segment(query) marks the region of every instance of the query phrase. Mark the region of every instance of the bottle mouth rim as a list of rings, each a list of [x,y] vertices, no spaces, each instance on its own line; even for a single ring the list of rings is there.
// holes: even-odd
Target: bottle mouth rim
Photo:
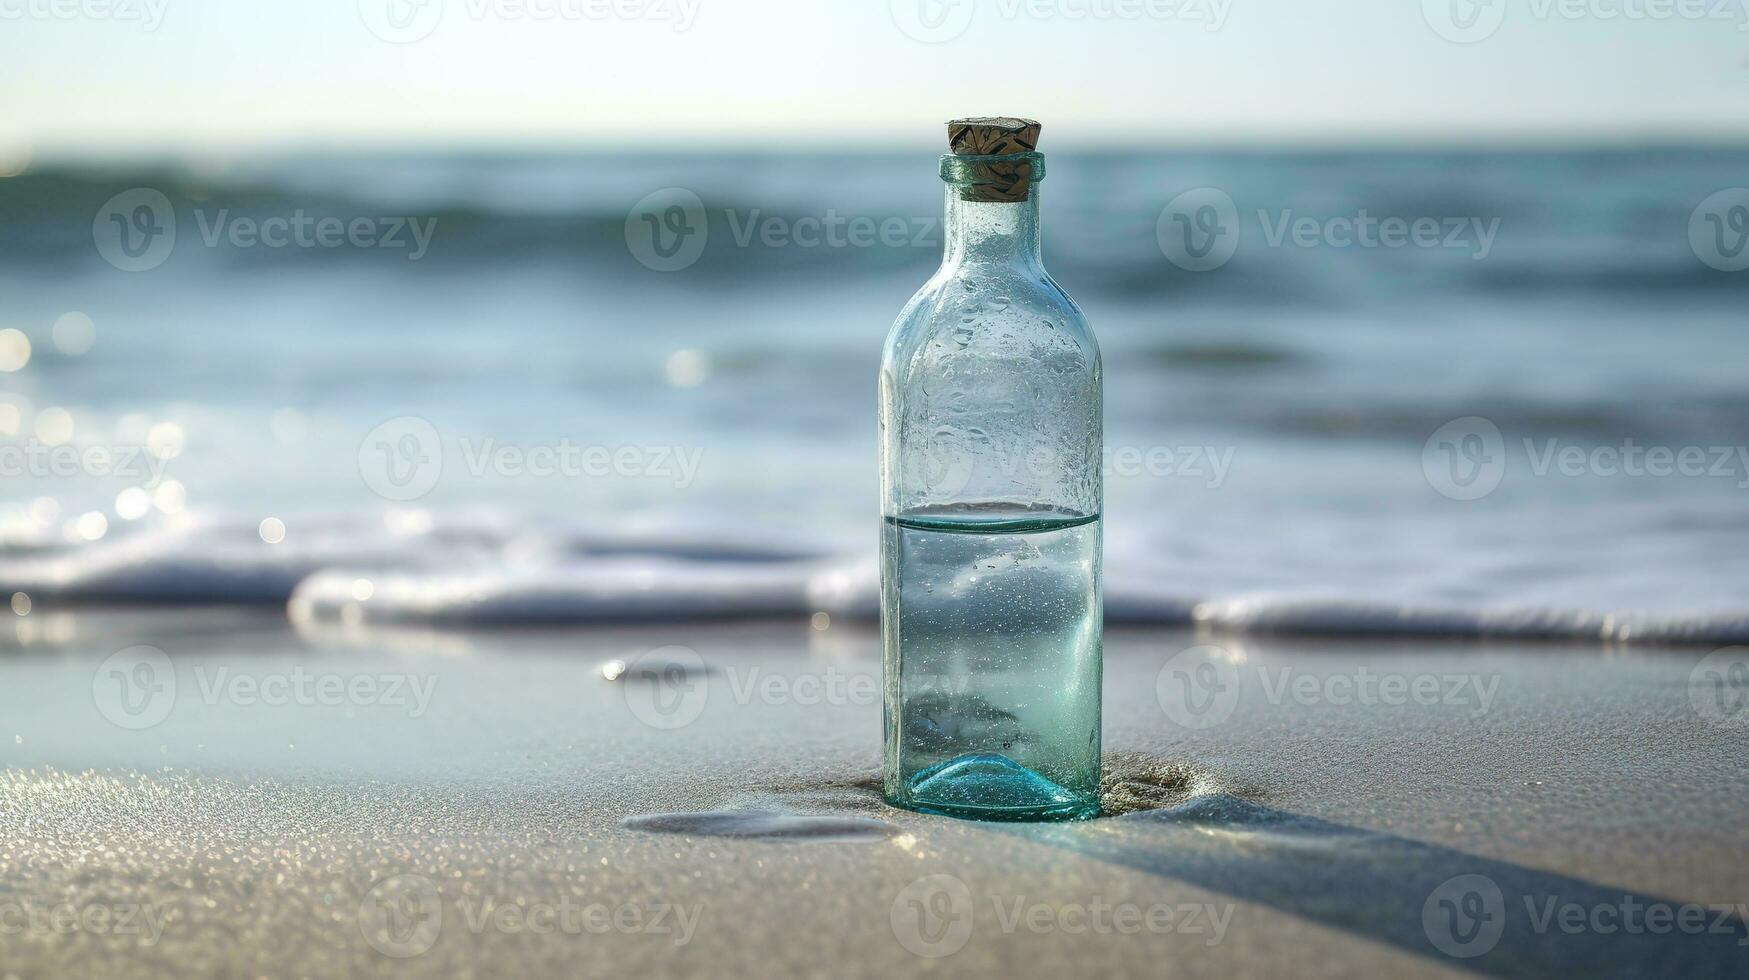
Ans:
[[[1027,184],[1039,183],[1046,175],[1044,154],[1035,151],[1022,153],[979,155],[945,154],[941,156],[939,172],[943,181],[957,186],[996,185],[1013,185],[1024,166]]]

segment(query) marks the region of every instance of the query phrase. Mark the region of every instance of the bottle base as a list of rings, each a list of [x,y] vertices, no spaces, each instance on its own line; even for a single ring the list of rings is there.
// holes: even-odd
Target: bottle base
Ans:
[[[916,773],[906,782],[900,799],[888,793],[888,803],[915,811],[963,819],[994,821],[1069,821],[1098,817],[1101,807],[1096,795],[1072,791],[1001,755],[986,752],[966,754]]]

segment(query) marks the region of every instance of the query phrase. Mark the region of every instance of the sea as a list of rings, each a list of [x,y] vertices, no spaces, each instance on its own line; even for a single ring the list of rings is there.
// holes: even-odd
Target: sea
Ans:
[[[98,605],[266,605],[306,624],[459,627],[771,617],[866,625],[877,612],[876,369],[891,319],[940,262],[942,191],[934,153],[837,151],[296,154],[127,161],[41,161],[0,182],[0,615],[24,624],[50,610]],[[1749,148],[1644,147],[1585,150],[1155,150],[1049,154],[1040,193],[1047,268],[1084,310],[1103,349],[1106,439],[1104,576],[1107,624],[1193,624],[1217,631],[1540,637],[1724,645],[1749,639]]]

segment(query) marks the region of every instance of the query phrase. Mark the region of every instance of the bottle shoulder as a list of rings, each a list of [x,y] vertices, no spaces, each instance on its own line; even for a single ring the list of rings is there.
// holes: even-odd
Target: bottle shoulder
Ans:
[[[1009,356],[1072,357],[1097,378],[1101,368],[1097,340],[1081,309],[1042,268],[961,269],[945,266],[921,286],[902,309],[888,333],[883,352],[883,371],[903,373],[931,348],[962,352],[975,347]]]

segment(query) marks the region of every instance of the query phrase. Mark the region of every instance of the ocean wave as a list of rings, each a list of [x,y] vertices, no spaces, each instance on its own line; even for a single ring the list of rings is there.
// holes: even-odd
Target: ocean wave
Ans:
[[[834,620],[872,625],[879,613],[877,563],[823,539],[812,546],[771,547],[750,536],[745,542],[706,542],[675,527],[648,530],[520,527],[498,519],[474,517],[434,521],[424,512],[392,512],[386,520],[299,520],[297,544],[262,542],[254,526],[238,521],[186,521],[88,544],[0,551],[0,594],[25,593],[35,606],[136,604],[283,605],[291,621],[314,628],[371,625],[452,628],[649,623],[828,616]],[[1104,617],[1109,625],[1195,627],[1213,632],[1573,640],[1655,644],[1720,644],[1749,642],[1749,612],[1553,607],[1484,600],[1469,604],[1285,591],[1197,594],[1166,584],[1120,548],[1106,564]]]
[[[1276,155],[1140,152],[1112,157],[1069,157],[1051,185],[1052,269],[1080,293],[1126,301],[1215,301],[1267,308],[1289,303],[1346,307],[1375,294],[1504,296],[1595,294],[1655,297],[1694,290],[1728,300],[1749,286],[1694,260],[1681,229],[1705,193],[1736,183],[1741,157],[1675,149],[1662,156],[1530,153],[1477,160],[1446,154]],[[677,187],[694,193],[704,207],[708,235],[685,283],[780,277],[800,268],[818,275],[864,275],[882,270],[928,272],[941,254],[940,201],[927,153],[881,158],[811,154],[720,156],[601,154],[564,157],[285,158],[190,166],[166,162],[128,167],[46,165],[0,183],[0,255],[19,270],[104,272],[92,245],[92,223],[113,195],[142,186],[163,192],[178,215],[177,265],[190,271],[344,267],[404,258],[375,248],[202,248],[202,220],[279,217],[416,219],[434,229],[411,275],[449,275],[460,265],[484,269],[551,259],[608,277],[641,271],[626,248],[628,218],[651,191]],[[1160,179],[1179,172],[1230,194],[1246,236],[1235,259],[1212,276],[1167,263],[1157,240],[1157,221],[1178,185]],[[1358,215],[1494,223],[1499,237],[1482,262],[1474,248],[1290,247],[1270,235],[1282,219],[1348,219]],[[905,243],[897,247],[802,247],[788,244],[787,230],[829,217],[904,221]],[[770,248],[759,230],[774,220],[787,244]],[[1660,182],[1650,191],[1643,173],[1654,166]]]

